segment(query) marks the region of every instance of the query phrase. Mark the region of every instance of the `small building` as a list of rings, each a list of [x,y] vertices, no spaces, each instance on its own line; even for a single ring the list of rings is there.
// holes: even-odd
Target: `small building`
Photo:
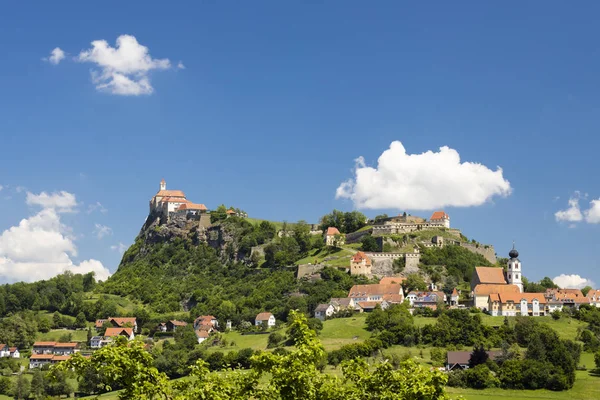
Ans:
[[[115,338],[121,336],[125,337],[129,340],[133,340],[135,336],[134,333],[133,328],[129,328],[110,327],[112,328],[107,328],[105,332],[104,337],[109,338]]]
[[[183,327],[187,326],[187,323],[183,321],[173,320],[169,320],[171,321],[166,322],[165,326],[166,330],[166,332],[175,332],[178,327]]]
[[[515,285],[499,284],[480,284],[475,287],[473,294],[473,305],[478,308],[482,310],[488,310],[489,302],[488,304],[489,295],[493,293],[520,293],[519,287]]]
[[[53,354],[58,355],[70,355],[75,353],[78,351],[77,347],[78,347],[77,343],[71,342],[67,343],[56,343],[54,347],[54,351]]]
[[[330,303],[334,308],[335,313],[346,311],[352,311],[356,310],[356,305],[353,298],[349,298],[348,297],[344,298],[332,298],[330,299]]]
[[[207,315],[205,316],[200,316],[195,319],[194,324],[194,329],[198,329],[199,326],[204,325],[209,325],[213,327],[211,328],[218,329],[219,325],[217,318],[211,315]]]
[[[351,258],[350,265],[350,271],[351,275],[365,275],[370,276],[372,273],[372,263],[370,258],[363,252],[359,251]]]
[[[339,231],[336,227],[328,227],[325,233],[325,244],[328,246],[339,246],[344,244],[345,242],[344,237]]]
[[[197,204],[193,203],[189,202],[191,203],[184,203],[179,206],[176,211],[177,214],[188,216],[195,216],[201,214],[206,213],[208,209],[207,208],[204,204]]]
[[[198,329],[199,330],[195,330],[196,335],[198,343],[199,344],[206,340],[209,336],[211,331]]]
[[[489,303],[488,310],[492,316],[544,316],[546,312],[546,305],[547,301],[543,293],[493,293],[489,295]]]
[[[32,354],[40,355],[43,354],[54,354],[54,350],[56,343],[57,342],[34,342],[32,350]]]
[[[331,304],[319,304],[315,309],[315,318],[322,320],[322,321],[329,317],[330,317],[335,313],[335,309],[333,305]]]
[[[441,224],[445,227],[449,229],[450,227],[450,218],[448,214],[443,211],[435,211],[430,218],[429,222],[433,224]]]
[[[129,328],[133,329],[134,333],[138,331],[137,321],[135,317],[111,317],[104,319],[97,319],[95,323],[95,328],[100,331],[108,321],[112,327]]]
[[[451,294],[450,299],[450,306],[457,306],[459,303],[459,298],[460,296],[458,290],[455,288],[454,288]]]
[[[257,315],[255,319],[255,325],[257,326],[261,326],[265,323],[267,327],[272,327],[276,325],[276,320],[273,314],[269,312],[262,312]]]
[[[588,298],[590,304],[596,307],[600,307],[600,289],[592,289],[587,293],[586,298]]]
[[[17,347],[10,347],[9,349],[11,359],[12,358],[20,358],[20,353]]]
[[[348,297],[353,298],[355,302],[373,301],[378,302],[382,302],[384,299],[384,295],[398,294],[404,297],[402,286],[399,284],[367,284],[365,285],[354,285],[350,290]]]
[[[378,306],[382,308],[382,309],[386,309],[388,306],[387,302],[383,301],[379,302],[375,301],[360,301],[356,303],[358,308],[360,312],[371,312]]]
[[[0,357],[10,357],[10,353],[9,346],[5,344],[0,344]]]
[[[448,351],[447,355],[446,368],[447,371],[450,371],[458,369],[469,369],[469,362],[472,353],[469,351]],[[501,355],[501,351],[488,351],[486,352],[491,360],[494,360]]]
[[[29,360],[29,369],[37,368],[41,368],[45,365],[49,365],[54,357],[56,357],[52,354],[32,354]]]

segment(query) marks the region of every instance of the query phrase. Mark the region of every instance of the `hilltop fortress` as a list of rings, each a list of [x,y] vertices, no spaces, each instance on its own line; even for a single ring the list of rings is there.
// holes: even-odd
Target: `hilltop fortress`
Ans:
[[[381,222],[373,226],[373,235],[400,234],[413,232],[419,230],[434,229],[438,229],[442,228],[446,229],[450,229],[450,217],[443,211],[435,211],[432,215],[428,222],[423,218],[405,214],[385,219]]]
[[[203,204],[194,203],[188,200],[184,192],[180,190],[167,190],[166,186],[166,182],[163,178],[160,183],[159,191],[153,196],[149,203],[149,220],[153,220],[159,219],[162,225],[175,219],[190,221],[199,221],[200,226],[208,227],[210,224],[210,218],[207,207]]]

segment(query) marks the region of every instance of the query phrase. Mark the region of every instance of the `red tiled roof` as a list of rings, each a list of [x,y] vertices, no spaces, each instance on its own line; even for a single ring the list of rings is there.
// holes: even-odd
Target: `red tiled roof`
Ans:
[[[371,301],[363,301],[357,303],[360,307],[364,309],[367,308],[374,308],[377,304],[381,304],[379,302]]]
[[[540,304],[545,304],[547,301],[543,293],[498,293],[500,303],[506,303],[510,301],[514,303],[520,303],[523,298],[529,303],[534,300],[538,300]]]
[[[196,335],[201,338],[206,338],[211,334],[208,331],[202,330],[196,330]]]
[[[98,319],[97,321],[96,319],[95,326],[96,328],[100,328],[102,327],[104,323],[108,321],[108,319]]]
[[[191,202],[184,198],[172,197],[166,197],[161,200],[162,203],[189,203]]]
[[[393,277],[384,277],[380,279],[379,284],[385,284],[383,285],[392,284],[401,284],[407,278],[403,277],[395,277],[391,276]]]
[[[400,294],[384,294],[382,299],[390,303],[402,303],[404,299],[402,295]]]
[[[519,293],[520,291],[519,287],[515,285],[499,284],[478,284],[474,289],[474,294],[479,296],[484,295],[488,295],[494,293]]]
[[[504,276],[504,272],[502,268],[490,267],[475,267],[475,273],[479,279],[479,283],[486,284],[507,284]]]
[[[183,191],[179,190],[159,190],[155,196],[158,197],[181,197],[185,198],[186,197]]]
[[[65,361],[71,358],[71,355],[55,355],[52,359],[52,361],[58,361],[56,362]]]
[[[261,312],[263,313],[259,313],[256,317],[255,320],[262,321],[268,321],[271,316],[273,316],[273,314],[269,312]]]
[[[30,356],[30,360],[52,360],[54,356],[53,354],[33,354]]]
[[[187,323],[183,321],[173,320],[169,321],[175,326],[187,326]]]
[[[327,230],[326,235],[329,236],[334,235],[338,235],[340,234],[339,230],[335,227],[328,227]]]
[[[231,210],[227,210],[226,213],[226,214],[231,215],[236,214],[236,213],[235,211],[230,209]]]
[[[107,337],[114,337],[119,336],[124,332],[130,337],[133,333],[133,329],[131,328],[111,327],[112,328],[107,328],[105,333],[104,336]]]
[[[365,252],[359,251],[352,257],[352,261],[358,263],[363,262],[361,261],[365,260],[366,265],[371,265],[371,261],[370,258],[364,253]]]
[[[451,294],[453,296],[458,296],[458,293],[456,288],[454,288]]]
[[[587,293],[586,297],[590,299],[594,297],[597,299],[600,299],[600,289],[595,289],[597,290],[592,289]]]
[[[188,210],[197,210],[206,211],[207,209],[207,207],[203,204],[187,203],[183,203],[185,204],[180,205],[177,210],[179,211]]]
[[[430,220],[434,220],[445,219],[443,218],[449,219],[449,216],[443,211],[435,211],[430,218]]]
[[[77,347],[77,343],[69,342],[71,343],[56,343],[54,347],[59,348],[72,348]]]
[[[10,347],[9,350],[12,354],[13,353],[19,349],[16,347]]]
[[[56,342],[35,342],[33,345],[33,347],[54,347],[56,344]]]
[[[136,318],[134,317],[112,317],[114,318],[110,318],[110,320],[117,324],[120,328],[121,327],[124,325],[130,323],[133,327],[136,323]]]
[[[350,290],[348,297],[362,297],[366,295],[371,295],[376,294],[380,295],[391,294],[399,294],[401,291],[401,284],[366,284],[364,285],[354,285]]]

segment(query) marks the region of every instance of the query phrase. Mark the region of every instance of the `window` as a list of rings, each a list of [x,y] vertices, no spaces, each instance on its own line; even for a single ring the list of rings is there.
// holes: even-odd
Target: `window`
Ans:
[[[517,274],[515,274],[515,279],[519,279],[519,275]]]

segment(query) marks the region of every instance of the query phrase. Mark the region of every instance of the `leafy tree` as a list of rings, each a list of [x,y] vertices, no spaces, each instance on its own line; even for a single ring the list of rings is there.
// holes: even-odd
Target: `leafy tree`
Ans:
[[[374,221],[376,224],[380,223],[389,218],[387,214],[379,214],[381,215],[377,215],[374,219]]]
[[[87,324],[86,318],[84,313],[82,312],[81,312],[77,314],[77,315],[74,326],[78,328],[85,328]]]
[[[361,249],[362,251],[371,252],[378,252],[380,249],[375,238],[371,235],[370,234],[363,236],[361,239]]]
[[[7,376],[1,376],[0,379],[0,394],[2,394],[9,395],[11,390],[12,383],[9,377]]]
[[[16,399],[25,399],[29,397],[30,391],[30,384],[29,380],[25,378],[24,374],[19,374],[16,379],[13,386],[12,391],[12,396]]]
[[[405,258],[404,257],[400,257],[393,260],[392,265],[394,273],[400,273],[405,270],[404,269],[406,264]]]
[[[593,289],[590,285],[586,286],[582,289],[581,290],[583,295],[586,296],[587,296],[588,292]]]
[[[83,289],[83,291],[88,292],[93,290],[96,284],[95,278],[95,274],[94,272],[90,272],[84,275],[83,276],[82,283]]]
[[[61,315],[57,312],[56,311],[53,315],[53,327],[56,328],[60,328],[62,325],[63,320],[62,319]]]
[[[427,285],[424,280],[419,274],[415,273],[410,273],[407,277],[403,282],[405,293],[409,293],[410,291],[417,290],[427,290]]]
[[[470,368],[464,371],[465,377],[466,382],[468,387],[479,389],[483,389],[498,386],[498,381],[491,372],[487,365],[481,364],[473,368]]]
[[[366,225],[367,217],[358,211],[346,212],[335,210],[330,214],[325,215],[321,219],[320,228],[323,232],[329,227],[335,227],[342,233],[351,233],[356,231]]]
[[[48,395],[53,396],[59,396],[66,395],[68,398],[73,391],[73,389],[67,381],[67,371],[61,370],[56,370],[52,375],[52,379],[45,380],[45,391]]]

